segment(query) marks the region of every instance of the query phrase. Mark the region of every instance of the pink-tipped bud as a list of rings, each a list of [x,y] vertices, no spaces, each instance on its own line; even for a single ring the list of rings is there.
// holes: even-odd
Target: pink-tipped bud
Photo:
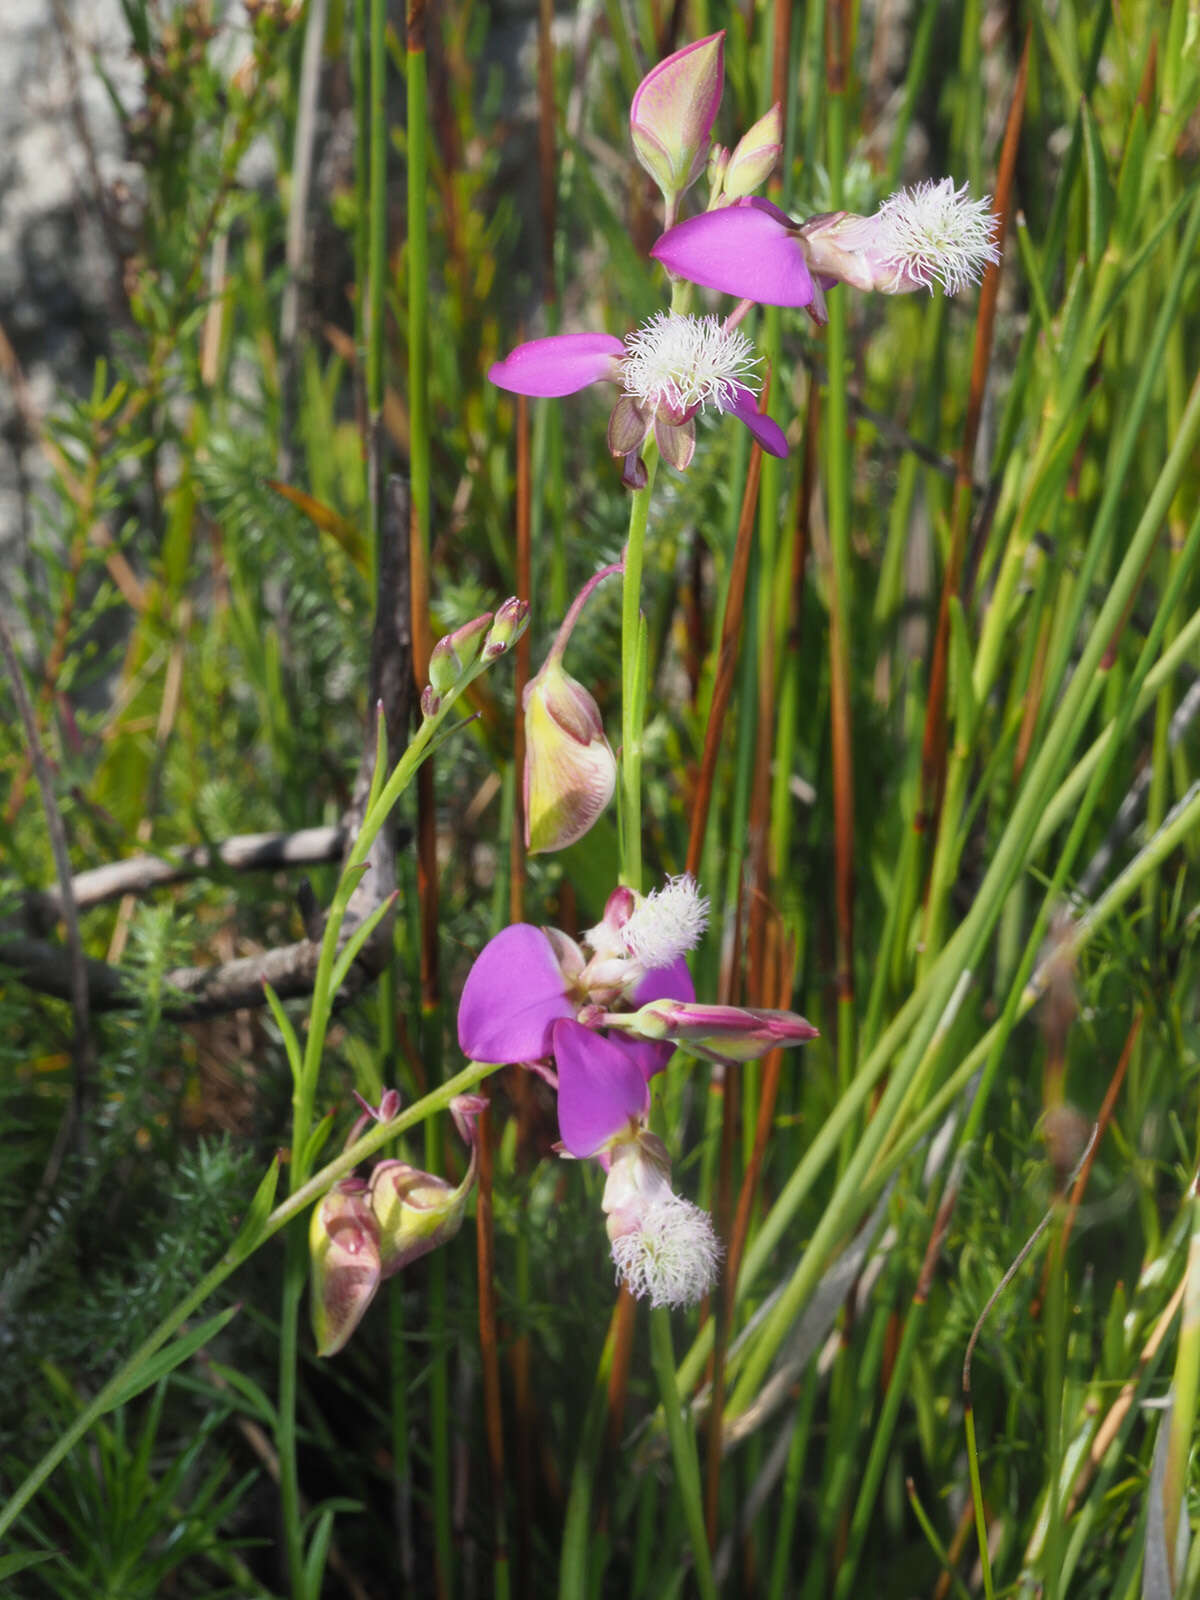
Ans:
[[[489,1101],[485,1095],[469,1093],[455,1097],[450,1103],[449,1110],[458,1133],[473,1155],[477,1148],[478,1136],[477,1119],[488,1109]]]
[[[484,637],[492,626],[492,613],[488,612],[439,639],[432,649],[429,662],[429,686],[438,694],[445,694],[457,686],[465,674],[477,661],[484,644]]]
[[[782,107],[777,103],[747,131],[732,152],[725,167],[722,190],[724,200],[732,202],[752,194],[770,175],[782,151]]]
[[[706,169],[706,178],[709,189],[710,196],[715,197],[720,195],[723,189],[726,170],[730,159],[730,152],[728,148],[718,143],[713,143],[710,148]],[[710,198],[710,205],[714,202]]]
[[[616,761],[603,729],[599,711],[593,696],[564,670],[554,652],[526,689],[524,701],[526,746],[524,775],[525,843],[530,853],[563,849],[585,835],[611,800],[616,782]]]
[[[311,1289],[311,1316],[319,1356],[329,1356],[344,1348],[376,1293],[382,1274],[378,1229],[362,1182],[351,1178],[333,1189],[313,1208],[309,1236],[312,1272]]]
[[[705,170],[712,127],[720,104],[724,73],[722,31],[688,45],[655,66],[639,85],[632,102],[630,116],[632,140],[637,159],[654,180],[671,206]]]
[[[492,661],[507,652],[525,632],[528,625],[530,609],[528,602],[511,596],[497,609],[491,628],[483,645],[482,658],[487,661]]]
[[[605,1023],[646,1038],[683,1044],[693,1054],[719,1062],[755,1060],[775,1048],[797,1046],[817,1037],[819,1032],[800,1015],[786,1011],[704,1004],[662,999],[649,1002],[623,1021],[610,1014]]]

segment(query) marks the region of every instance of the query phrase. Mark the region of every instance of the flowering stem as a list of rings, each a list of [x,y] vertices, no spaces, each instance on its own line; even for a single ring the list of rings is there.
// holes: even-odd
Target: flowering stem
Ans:
[[[645,658],[645,631],[640,609],[641,584],[648,513],[658,460],[657,447],[652,436],[646,443],[643,456],[647,477],[646,485],[631,495],[629,531],[625,550],[622,607],[622,735],[621,776],[622,822],[621,882],[640,892],[642,877],[642,839],[641,798],[642,734],[644,725],[646,665]]]
[[[0,1511],[0,1537],[6,1532],[65,1457],[99,1419],[122,1402],[122,1397],[134,1388],[138,1374],[181,1326],[249,1257],[337,1182],[382,1148],[391,1139],[446,1108],[455,1097],[469,1091],[499,1069],[496,1064],[471,1061],[464,1070],[389,1121],[375,1124],[358,1140],[292,1192],[257,1227],[239,1235],[194,1289],[180,1301],[101,1389],[33,1469]]]
[[[624,571],[624,562],[618,562],[602,568],[585,584],[570,606],[556,635],[548,655],[547,660],[558,660],[563,654],[571,634],[581,612],[588,599],[599,583],[610,576]]]
[[[380,719],[375,771],[363,821],[327,914],[311,1002],[307,1037],[302,1061],[294,1034],[289,1041],[294,1080],[290,1180],[293,1193],[303,1192],[308,1178],[309,1142],[326,1032],[336,993],[343,978],[338,973],[342,925],[349,902],[372,845],[389,814],[427,756],[458,694],[446,695],[437,714],[426,718],[385,783],[385,727]],[[295,1438],[296,1373],[299,1349],[299,1316],[308,1264],[307,1244],[298,1229],[287,1239],[280,1333],[276,1441],[280,1462],[280,1495],[293,1593],[301,1594],[304,1560]],[[475,672],[466,675],[458,691],[483,667],[477,664]]]
[[[682,1409],[677,1381],[669,1309],[655,1306],[650,1313],[652,1355],[676,1474],[676,1486],[680,1495],[692,1545],[697,1586],[703,1600],[716,1600],[716,1590],[704,1521],[699,1468],[694,1435],[688,1428]],[[713,1426],[721,1426],[718,1417]]]

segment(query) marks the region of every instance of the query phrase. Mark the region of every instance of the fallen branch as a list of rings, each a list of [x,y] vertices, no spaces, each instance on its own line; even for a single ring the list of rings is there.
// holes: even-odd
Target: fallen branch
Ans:
[[[413,698],[408,550],[409,496],[406,481],[390,479],[379,567],[369,678],[370,715],[353,800],[343,824],[299,831],[238,836],[216,845],[185,848],[168,857],[142,856],[62,878],[57,889],[31,892],[23,898],[24,921],[0,927],[0,970],[9,969],[27,988],[98,1011],[133,1010],[141,1002],[138,988],[125,969],[66,950],[41,936],[61,918],[85,907],[192,878],[218,865],[234,870],[265,869],[348,858],[362,821],[377,750],[377,716],[383,716],[388,730],[388,767],[390,771],[406,738]],[[320,928],[314,924],[305,940],[220,964],[177,969],[163,977],[168,995],[161,1012],[176,1021],[190,1021],[265,1004],[265,983],[283,1000],[310,994],[320,955]],[[341,943],[393,893],[396,879],[395,855],[403,839],[389,820],[377,836],[348,908]],[[337,998],[343,1003],[380,975],[391,947],[391,914],[383,917],[355,961]]]
[[[293,833],[271,832],[234,836],[218,844],[186,847],[165,856],[142,855],[81,872],[70,879],[74,902],[81,911],[132,894],[140,894],[194,879],[218,866],[235,871],[270,870],[288,866],[320,864],[340,859],[352,837],[350,829],[342,824],[300,830]],[[23,903],[31,931],[46,932],[62,916],[62,891],[55,889],[28,892]]]

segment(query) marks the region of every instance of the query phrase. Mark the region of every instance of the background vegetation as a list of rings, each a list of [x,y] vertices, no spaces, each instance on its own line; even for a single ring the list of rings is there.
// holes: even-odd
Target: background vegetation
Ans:
[[[1198,887],[1200,34],[1188,1],[748,5],[622,3],[501,15],[464,0],[389,15],[383,2],[122,0],[143,89],[121,112],[144,185],[123,256],[124,301],[90,389],[32,418],[48,462],[29,547],[6,561],[4,608],[29,719],[10,670],[0,683],[0,1265],[0,1404],[4,1592],[15,1595],[670,1594],[1167,1596],[1200,1592],[1191,1444],[1200,1364],[1200,933]],[[662,304],[654,191],[628,150],[628,102],[641,75],[672,48],[726,28],[725,141],[782,99],[786,154],[769,193],[793,213],[870,208],[900,182],[949,174],[998,199],[1005,259],[977,296],[832,297],[828,331],[789,311],[753,314],[790,458],[757,461],[741,428],[706,426],[687,477],[659,473],[643,591],[652,666],[644,800],[648,875],[697,869],[714,911],[695,969],[701,994],[803,1011],[823,1035],[803,1053],[727,1072],[676,1058],[661,1111],[684,1192],[713,1211],[727,1245],[722,1289],[674,1329],[716,1575],[708,1580],[664,1433],[644,1315],[614,1293],[594,1169],[559,1162],[550,1093],[512,1070],[495,1078],[473,1228],[387,1285],[345,1353],[320,1363],[297,1323],[306,1223],[266,1240],[274,1151],[290,1146],[292,1186],[339,1145],[354,1103],[396,1083],[407,1106],[460,1070],[453,1017],[464,970],[489,934],[514,917],[586,929],[617,875],[612,822],[560,856],[521,858],[514,697],[583,579],[622,551],[627,513],[596,394],[526,406],[486,384],[487,364],[536,331],[628,328]],[[209,969],[318,938],[347,840],[333,830],[297,865],[250,871],[224,840],[343,824],[374,741],[372,653],[406,631],[421,682],[430,640],[515,592],[532,599],[530,643],[472,690],[479,720],[450,740],[400,803],[393,949],[324,1020],[308,999],[222,1008]],[[60,817],[70,872],[207,845],[175,885],[78,891],[65,912],[52,840]],[[571,664],[618,728],[618,598],[601,590],[574,638]],[[104,1390],[130,1355],[222,1259],[226,1273],[160,1358]],[[411,1158],[457,1176],[463,1152],[441,1116],[412,1136]],[[305,1104],[288,1066],[316,1038]],[[102,1411],[45,1478],[26,1475]],[[246,153],[267,149],[274,177],[254,187]]]

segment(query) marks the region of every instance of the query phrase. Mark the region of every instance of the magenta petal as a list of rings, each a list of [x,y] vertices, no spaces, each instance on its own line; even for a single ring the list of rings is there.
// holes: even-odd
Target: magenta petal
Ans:
[[[768,416],[759,412],[757,397],[748,389],[738,385],[733,403],[730,409],[747,427],[760,445],[767,453],[780,458],[786,457],[788,448],[785,434],[778,424]]]
[[[685,958],[681,956],[669,968],[650,970],[635,988],[631,996],[631,1003],[635,1008],[654,1000],[669,999],[691,1003],[695,1000],[694,984]],[[634,1057],[647,1082],[665,1068],[675,1051],[675,1044],[669,1041],[653,1041],[628,1035],[621,1039],[625,1049]]]
[[[500,388],[519,394],[538,397],[561,397],[614,376],[614,360],[626,353],[623,342],[614,336],[596,333],[581,333],[546,337],[519,345],[503,360],[492,365],[488,374],[489,380]]]
[[[513,1063],[544,1058],[551,1054],[550,1028],[559,1019],[573,1017],[576,1009],[566,995],[566,984],[549,940],[539,927],[517,923],[503,930],[487,944],[470,970],[462,992],[458,1014],[459,1048],[471,1059],[484,1062]]]
[[[574,1021],[558,1021],[553,1028],[553,1044],[559,1080],[558,1109],[559,1128],[563,1144],[572,1155],[581,1158],[592,1155],[632,1120],[644,1117],[649,1107],[649,1091],[640,1067],[629,1050]]]
[[[814,287],[801,245],[792,235],[786,215],[768,202],[750,201],[690,218],[664,233],[650,253],[678,277],[759,303],[801,307],[811,303]]]

